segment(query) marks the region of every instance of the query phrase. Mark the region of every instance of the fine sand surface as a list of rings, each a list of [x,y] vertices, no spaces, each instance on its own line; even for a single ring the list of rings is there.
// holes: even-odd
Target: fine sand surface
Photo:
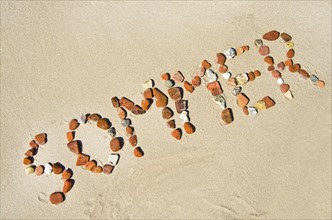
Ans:
[[[331,2],[297,2],[279,1],[267,3],[255,1],[247,2],[85,2],[11,2],[1,1],[1,219],[8,219],[125,219],[298,219],[331,219]],[[228,62],[229,70],[235,74],[256,69],[261,70],[263,76],[244,86],[243,92],[250,97],[250,104],[268,95],[276,101],[276,105],[253,118],[244,116],[236,104],[229,87],[222,83],[228,106],[232,108],[235,116],[234,122],[226,126],[220,123],[220,108],[214,103],[207,89],[201,86],[192,94],[185,93],[185,99],[189,100],[190,117],[197,130],[192,136],[184,135],[180,142],[172,138],[159,109],[154,106],[144,115],[132,117],[139,141],[145,153],[144,157],[138,159],[133,156],[133,148],[126,144],[120,153],[122,157],[111,176],[94,174],[75,166],[76,157],[66,148],[66,135],[69,120],[85,113],[98,113],[110,119],[121,136],[126,136],[111,102],[111,96],[126,96],[139,104],[141,98],[142,82],[153,77],[161,90],[166,91],[160,78],[160,73],[181,70],[189,80],[203,59],[213,62],[215,54],[231,47],[238,47],[246,44],[250,45],[250,51]],[[285,71],[284,78],[290,86],[295,98],[289,101],[284,98],[253,42],[263,34],[274,29],[292,34],[296,53],[294,60],[326,82],[326,88],[320,89],[296,75]],[[60,162],[74,171],[75,186],[68,194],[65,202],[57,206],[38,201],[38,193],[49,194],[63,188],[60,177],[53,175],[39,177],[25,174],[22,160],[32,137],[39,132],[47,132],[49,141],[36,155],[36,163]],[[109,136],[92,125],[81,126],[77,136],[85,145],[84,152],[106,164],[109,150]],[[276,60],[284,59],[285,47],[279,40],[269,44]]]

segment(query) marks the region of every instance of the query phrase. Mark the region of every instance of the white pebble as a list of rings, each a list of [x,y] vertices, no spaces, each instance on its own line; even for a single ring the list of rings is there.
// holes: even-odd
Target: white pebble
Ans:
[[[179,117],[182,124],[183,123],[184,124],[186,122],[190,122],[189,115],[188,117],[189,112],[185,110],[183,111],[182,111]]]
[[[147,81],[143,83],[143,87],[146,89],[153,88],[154,86],[154,82],[151,78],[150,80],[147,80]]]
[[[225,72],[227,73],[223,73],[222,76],[222,77],[227,80],[233,75],[229,72]]]
[[[277,83],[281,85],[282,83],[283,85],[284,81],[282,78],[278,78],[277,81]]]
[[[244,74],[240,74],[236,76],[237,82],[238,80],[238,85],[242,85],[248,82],[249,81],[249,77],[248,77],[247,73],[242,73]]]
[[[109,160],[108,160],[110,164],[114,166],[115,164],[116,166],[118,162],[120,157],[119,154],[117,154],[111,153],[109,156]]]
[[[45,166],[44,171],[45,174],[49,174],[52,173],[53,169],[52,165],[49,163],[48,162]]]
[[[255,116],[259,113],[258,112],[256,108],[254,107],[249,106],[248,109],[250,115],[254,117]]]
[[[236,55],[236,50],[233,48],[229,48],[231,49],[227,49],[224,53],[224,55],[225,55],[227,59],[231,59],[235,57]]]
[[[205,73],[208,78],[209,82],[212,82],[217,81],[218,77],[218,75],[211,69],[206,70],[206,73]]]
[[[283,93],[284,97],[288,99],[293,99],[293,95],[291,91],[289,89],[287,92]]]
[[[35,169],[33,166],[30,166],[26,168],[25,171],[26,174],[30,174],[34,173]]]
[[[87,116],[84,114],[83,114],[79,117],[79,121],[78,119],[79,123],[84,124],[87,122]]]
[[[214,97],[213,96],[214,101],[223,109],[227,108],[226,107],[226,103],[225,99],[222,95],[218,95]]]

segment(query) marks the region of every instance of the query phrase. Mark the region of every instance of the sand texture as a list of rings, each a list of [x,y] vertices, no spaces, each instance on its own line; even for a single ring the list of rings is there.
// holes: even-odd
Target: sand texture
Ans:
[[[219,2],[129,2],[91,2],[1,1],[1,219],[229,219],[331,219],[331,1]],[[244,93],[250,97],[250,104],[268,95],[276,101],[276,105],[253,118],[244,116],[229,88],[221,81],[228,106],[233,109],[235,121],[228,125],[223,125],[220,120],[221,109],[213,101],[210,93],[203,85],[190,94],[186,92],[184,98],[189,100],[190,117],[197,130],[193,135],[183,135],[181,142],[172,138],[159,109],[154,106],[144,115],[131,117],[141,146],[145,153],[144,157],[138,159],[133,156],[133,149],[126,140],[119,163],[110,176],[93,174],[75,166],[76,156],[67,149],[66,134],[70,120],[84,113],[98,113],[110,119],[120,135],[125,137],[125,132],[111,103],[111,96],[125,96],[139,104],[141,100],[142,82],[152,78],[161,90],[166,90],[160,77],[160,73],[181,71],[189,81],[202,60],[207,59],[216,68],[214,61],[215,54],[231,47],[238,47],[246,44],[250,46],[250,51],[227,62],[231,72],[236,74],[256,69],[261,70],[263,76],[243,87]],[[326,82],[325,89],[320,89],[295,74],[284,71],[283,76],[295,96],[293,100],[285,99],[254,45],[253,41],[272,29],[291,34],[295,45],[296,54],[294,60]],[[44,176],[26,175],[22,161],[29,142],[40,131],[48,134],[48,143],[40,149],[35,163],[60,162],[74,171],[75,186],[68,194],[65,202],[57,206],[38,201],[38,196],[63,189],[60,177],[52,175]],[[77,132],[77,137],[85,143],[85,153],[106,164],[109,151],[109,135],[92,125],[86,125]],[[285,59],[285,46],[278,40],[269,44],[276,60]]]

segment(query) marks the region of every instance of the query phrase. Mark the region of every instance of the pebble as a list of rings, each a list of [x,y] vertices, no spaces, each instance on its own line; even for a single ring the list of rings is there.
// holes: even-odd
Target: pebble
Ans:
[[[280,33],[278,31],[274,30],[273,29],[272,31],[265,33],[262,38],[269,41],[273,41],[278,39],[280,35]]]
[[[25,173],[27,174],[31,174],[35,172],[35,166],[27,166],[29,167],[25,168]]]
[[[143,88],[147,89],[155,87],[154,86],[154,80],[152,79],[150,79],[146,81],[143,83]]]
[[[292,66],[293,64],[293,60],[291,59],[289,59],[284,62],[286,66]]]
[[[177,87],[173,87],[173,88],[168,89],[168,93],[171,99],[176,101],[182,99],[182,92],[181,88]]]
[[[120,106],[117,110],[117,113],[120,119],[125,119],[127,117],[127,113],[125,109],[121,107]]]
[[[274,64],[274,61],[272,57],[270,56],[266,56],[264,59],[264,60],[267,64],[272,65]]]
[[[44,173],[47,174],[51,174],[53,171],[53,165],[49,163],[47,163],[44,168]]]
[[[67,146],[71,152],[72,152],[78,155],[80,152],[81,154],[81,149],[80,149],[78,141],[70,141],[67,145]]]
[[[153,88],[153,93],[155,97],[156,106],[159,107],[163,107],[167,106],[168,102],[168,99],[166,95],[157,88]]]
[[[54,163],[53,166],[53,173],[57,175],[61,174],[62,173],[64,169],[62,165],[58,162],[56,163]]]
[[[131,120],[126,118],[127,119],[123,119],[121,122],[122,126],[125,127],[132,125],[131,124]]]
[[[221,113],[221,117],[222,121],[226,124],[230,124],[234,120],[232,110],[229,108],[224,109]]]
[[[284,83],[284,81],[281,77],[277,79],[277,83],[280,85]]]
[[[44,172],[44,166],[42,165],[38,165],[40,166],[37,166],[35,170],[35,174],[38,176],[42,175]]]
[[[292,39],[292,38],[289,34],[285,33],[282,33],[281,36],[282,40],[285,42],[291,41]]]
[[[135,147],[137,144],[137,135],[132,135],[129,139],[129,144],[130,142],[131,146]]]
[[[255,76],[253,72],[251,70],[248,74],[249,81],[253,81],[255,78]]]
[[[30,155],[30,157],[35,155],[36,153],[36,149],[32,149],[34,148],[27,150],[25,154],[25,156],[29,157]]]
[[[103,173],[107,174],[111,174],[114,168],[115,167],[109,164],[105,164],[103,167]]]
[[[311,81],[315,86],[319,80],[319,78],[315,75],[311,75],[310,78]]]
[[[216,103],[223,109],[227,108],[226,107],[226,102],[225,98],[221,95],[216,95],[218,96],[214,96],[213,98]]]
[[[245,73],[241,74],[240,74],[236,76],[237,85],[242,85],[248,82],[249,80],[248,75]]]
[[[266,109],[265,102],[262,100],[260,100],[256,102],[255,107],[259,110],[261,110]]]
[[[143,107],[136,105],[132,108],[131,112],[135,115],[141,115],[146,113],[146,111],[141,108]]]
[[[175,129],[171,132],[171,134],[176,140],[180,140],[182,136],[182,130],[179,128]]]
[[[240,55],[244,53],[244,49],[241,47],[240,47],[236,49],[236,55]]]
[[[281,62],[277,64],[278,69],[282,71],[285,69],[285,65],[284,62]]]
[[[102,173],[103,171],[103,167],[99,166],[97,166],[94,170],[93,172],[96,173]]]
[[[175,100],[175,106],[178,114],[179,112],[179,115],[182,111],[187,110],[188,106],[188,101],[186,100],[177,100],[176,102]]]
[[[217,53],[216,58],[216,60],[217,64],[224,65],[224,64],[226,60],[226,56],[222,53]]]
[[[184,85],[185,90],[189,92],[190,93],[192,93],[194,90],[194,88],[192,84],[190,84],[187,80],[186,82],[185,80]]]
[[[142,149],[140,148],[142,147],[136,147],[133,152],[135,154],[133,155],[139,158],[145,155],[144,154],[144,153]]]
[[[222,76],[222,77],[227,80],[233,75],[229,72],[225,72],[227,73],[223,73]]]
[[[284,93],[288,91],[289,89],[289,85],[287,84],[281,84],[280,87],[281,92]]]
[[[65,180],[64,183],[63,188],[62,192],[63,190],[63,193],[68,193],[72,188],[74,184],[74,181],[70,179],[69,180]]]
[[[216,81],[214,82],[208,83],[207,87],[209,91],[211,91],[212,96],[214,96],[219,95],[223,93],[223,91],[219,82],[220,81]]]
[[[112,138],[110,142],[110,149],[114,152],[116,152],[122,149],[123,145],[122,140],[121,142],[120,138]]]
[[[154,97],[153,92],[153,90],[151,89],[147,89],[142,92],[144,93],[142,93],[144,98],[151,99]]]
[[[320,88],[324,88],[325,86],[325,82],[321,80],[318,80],[316,85]]]
[[[64,170],[62,174],[62,178],[63,180],[67,180],[71,178],[73,174],[71,170],[69,169],[65,170]]]
[[[286,47],[290,49],[294,47],[294,43],[292,42],[287,42],[286,45]]]
[[[247,108],[250,115],[254,117],[258,114],[258,112],[256,108],[254,107],[249,106],[248,108]]]
[[[310,74],[306,71],[307,70],[301,69],[298,71],[300,75],[304,78],[306,78],[306,79],[310,77]]]
[[[172,79],[176,82],[178,83],[182,83],[184,81],[184,77],[180,71],[178,71],[172,75]]]
[[[224,65],[220,65],[219,69],[218,69],[220,73],[226,73],[228,70],[228,66]]]
[[[89,163],[90,157],[90,156],[83,154],[79,154],[76,161],[76,166],[84,166],[88,161]]]
[[[197,87],[201,85],[201,78],[199,76],[195,76],[192,80],[192,85],[195,87]]]
[[[66,136],[68,141],[70,142],[70,141],[74,140],[75,136],[75,132],[73,131],[69,132],[67,132]]]
[[[242,87],[238,86],[237,86],[232,90],[232,94],[235,96],[236,96],[242,91]]]
[[[181,112],[179,116],[181,123],[184,124],[186,122],[190,122],[190,119],[188,115],[189,115],[189,112],[186,110],[185,110]]]
[[[42,145],[46,143],[47,141],[47,137],[45,133],[43,133],[36,135],[34,138],[35,142],[40,145]]]
[[[288,52],[286,54],[287,57],[289,58],[293,58],[295,53],[294,49],[292,49],[288,50]]]
[[[271,97],[267,96],[262,99],[263,100],[265,104],[265,108],[267,109],[275,105],[275,102]]]
[[[248,116],[249,114],[249,112],[247,106],[245,106],[245,108],[244,106],[242,110],[244,114],[244,115]]]
[[[166,80],[164,83],[165,87],[170,88],[174,86],[175,84],[175,82],[174,81],[170,79],[171,80]]]
[[[240,93],[237,97],[237,105],[242,108],[245,106],[249,103],[249,100],[247,96],[242,93]]]
[[[196,76],[203,77],[205,74],[205,68],[204,67],[200,67],[200,69],[199,67],[195,73]]]
[[[29,146],[34,149],[38,149],[39,145],[34,141],[36,140],[32,140],[31,142],[30,140]]]
[[[261,76],[261,72],[259,70],[255,70],[254,73],[255,77],[257,77]]]
[[[268,66],[268,71],[273,71],[275,69],[273,65],[269,65],[271,66]]]
[[[90,121],[92,121],[97,122],[100,118],[101,120],[101,116],[99,114],[95,113],[94,113],[90,115],[89,114],[88,119]]]
[[[209,61],[203,60],[201,66],[202,64],[202,67],[206,68],[204,69],[209,69],[211,66],[212,65],[208,62]]]
[[[23,160],[23,164],[26,165],[31,165],[34,161],[33,157],[27,156],[29,157],[25,157]]]
[[[269,54],[270,52],[269,47],[264,45],[263,45],[259,47],[259,51],[260,55],[265,56]]]
[[[254,42],[255,46],[258,47],[262,46],[263,45],[263,41],[260,39],[256,39]]]
[[[193,125],[189,122],[185,122],[183,127],[184,127],[185,132],[188,134],[193,134],[195,131],[195,126]]]
[[[287,92],[283,93],[284,97],[288,99],[293,99],[293,96],[291,91],[289,89]]]
[[[152,103],[153,103],[153,100],[152,99],[148,99],[146,98],[141,101],[141,105],[142,109],[146,111],[150,108]]]
[[[170,119],[167,123],[167,126],[170,128],[175,128],[176,127],[175,122],[175,121],[173,118],[171,121]]]
[[[118,97],[112,97],[111,100],[112,104],[114,108],[118,108],[120,105],[120,103]]]
[[[110,164],[114,166],[117,165],[120,158],[120,155],[118,154],[111,153],[109,156],[108,161]]]
[[[61,192],[55,192],[51,194],[49,198],[49,201],[53,204],[57,204],[62,203],[65,199],[65,197],[63,193]]]
[[[103,118],[99,120],[98,119],[97,126],[98,127],[104,130],[108,130],[111,126],[111,123],[107,118]]]
[[[134,128],[130,126],[128,126],[127,128],[126,126],[126,131],[127,135],[133,135],[134,131]]]
[[[226,84],[234,87],[238,85],[238,82],[236,78],[232,77],[231,78],[227,80]]]
[[[248,45],[244,45],[243,47],[242,45],[243,50],[245,51],[249,51],[249,46]]]
[[[84,165],[85,169],[90,171],[93,172],[97,165],[97,162],[94,160],[90,160],[92,161],[89,161]]]
[[[109,128],[107,132],[108,132],[108,133],[112,138],[115,137],[116,133],[116,129],[114,127],[110,127],[112,128]]]
[[[206,75],[208,79],[209,82],[213,82],[217,80],[218,78],[217,72],[216,74],[212,69],[208,69],[207,71],[206,69]]]
[[[170,119],[173,115],[174,114],[172,110],[170,110],[172,109],[168,107],[164,107],[162,110],[162,117],[165,119]]]
[[[297,63],[298,64],[294,64],[293,67],[296,72],[299,72],[301,68],[301,65]]]
[[[161,76],[162,80],[169,80],[170,78],[170,74],[168,73],[163,73]]]
[[[225,55],[227,59],[231,59],[235,57],[236,55],[236,49],[232,48],[230,48],[224,51],[224,55]]]
[[[130,111],[131,111],[134,106],[134,102],[133,102],[130,100],[124,97],[123,96],[120,100],[120,105]]]
[[[280,78],[281,77],[281,73],[277,70],[273,70],[272,72],[272,76],[275,78]]]

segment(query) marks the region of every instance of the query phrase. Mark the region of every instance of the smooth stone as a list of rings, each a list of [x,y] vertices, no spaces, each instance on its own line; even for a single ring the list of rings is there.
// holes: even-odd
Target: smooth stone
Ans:
[[[277,64],[278,69],[282,71],[285,69],[285,65],[284,62],[281,62]]]
[[[295,54],[295,53],[294,49],[289,49],[287,53],[286,54],[287,57],[289,58],[293,58]]]
[[[292,38],[289,34],[285,33],[283,33],[280,35],[283,41],[286,42],[293,40],[292,39]]]
[[[310,75],[306,70],[302,69],[301,69],[298,71],[301,76],[306,79],[310,77]]]
[[[141,101],[141,105],[142,109],[146,111],[150,108],[152,103],[153,103],[153,100],[151,99],[146,98]]]
[[[127,114],[126,110],[122,107],[118,107],[120,108],[117,108],[117,113],[119,118],[121,119],[125,119],[127,115]]]
[[[87,121],[87,115],[86,114],[82,114],[79,118],[79,123],[85,124]]]
[[[103,167],[99,166],[98,166],[92,171],[95,173],[102,173],[103,171]]]
[[[201,66],[202,64],[202,67],[206,68],[204,69],[208,69],[212,66],[211,65],[207,60],[203,60]]]
[[[151,88],[147,89],[142,92],[143,97],[147,99],[150,99],[154,97],[153,92]]]
[[[248,108],[247,108],[250,115],[254,117],[255,116],[259,113],[258,112],[256,108],[254,107],[249,106]]]
[[[269,56],[266,56],[264,59],[264,60],[267,64],[272,65],[274,64],[274,60],[273,57]]]
[[[132,108],[131,112],[135,115],[141,115],[146,113],[146,111],[142,109],[142,107],[138,105],[136,105]]]
[[[273,31],[270,31],[264,34],[262,38],[269,41],[273,41],[278,39],[280,35],[281,34],[277,31],[275,30],[271,30]]]
[[[34,161],[33,157],[29,156],[27,158],[26,156],[23,160],[23,164],[26,165],[31,165]]]
[[[326,87],[325,86],[325,82],[321,80],[318,80],[317,85],[316,83],[317,87],[322,88]]]
[[[185,122],[183,127],[186,133],[189,134],[193,134],[195,131],[195,126],[193,125],[189,122]]]
[[[36,140],[31,140],[29,144],[30,147],[34,149],[38,149],[39,145],[34,141]]]
[[[228,70],[228,66],[224,65],[220,65],[218,70],[219,70],[220,73],[226,73]]]
[[[35,167],[34,166],[30,166],[26,168],[25,171],[26,174],[31,174],[35,172]]]
[[[122,126],[125,127],[132,125],[131,124],[131,120],[126,118],[127,119],[123,119],[121,122]]]
[[[242,108],[245,106],[249,103],[249,100],[247,96],[242,93],[240,93],[237,97],[237,105]]]
[[[256,39],[254,42],[255,46],[258,47],[262,46],[263,45],[263,41],[260,39]]]
[[[232,77],[231,78],[227,80],[226,84],[234,87],[238,85],[238,82],[236,78]]]
[[[166,80],[164,83],[164,85],[168,88],[170,88],[174,86],[175,84],[176,83],[172,80]]]
[[[265,105],[266,110],[267,109],[270,108],[275,105],[275,102],[271,97],[267,96],[263,98],[262,101],[264,101]]]
[[[281,78],[282,77],[281,73],[277,70],[273,70],[272,72],[272,76],[275,78]]]
[[[168,102],[168,99],[166,95],[157,88],[153,88],[153,93],[155,98],[155,102],[157,107],[163,107],[167,106]]]
[[[180,140],[182,136],[182,130],[179,128],[175,129],[171,132],[171,134],[176,140]]]
[[[192,85],[195,87],[197,87],[201,85],[201,78],[200,77],[196,75],[192,80]]]
[[[229,123],[233,122],[234,119],[232,111],[230,108],[226,108],[228,109],[224,109],[221,113],[221,118],[225,124],[231,124]]]
[[[254,70],[254,74],[256,78],[257,77],[261,76],[261,72],[258,70]]]
[[[169,80],[170,78],[170,74],[168,73],[164,73],[161,75],[161,79],[164,80]]]
[[[53,173],[57,175],[61,174],[62,173],[64,169],[62,165],[62,163],[61,165],[58,161],[57,163],[54,163],[53,166]]]
[[[213,98],[216,103],[223,109],[227,108],[226,107],[226,102],[225,98],[221,95],[216,95],[218,96],[214,96]]]
[[[244,106],[242,110],[244,115],[248,116],[249,114],[249,112],[247,106],[245,106],[245,108]]]
[[[125,97],[122,97],[119,102],[120,102],[120,105],[130,111],[131,111],[134,106],[134,102],[130,100]]]
[[[108,129],[107,133],[108,131],[108,133],[112,138],[115,137],[116,133],[116,129],[114,127],[110,127],[112,128]]]
[[[134,156],[139,158],[145,155],[144,154],[144,153],[142,149],[140,148],[142,147],[136,147],[133,152]]]
[[[189,113],[187,110],[185,110],[181,112],[179,116],[181,123],[184,124],[186,122],[190,122]]]
[[[251,81],[255,80],[255,77],[254,72],[250,71],[248,74],[249,81]]]
[[[238,83],[238,85],[242,85],[248,82],[249,80],[249,78],[247,74],[245,73],[241,74],[240,74],[236,76],[236,79]]]
[[[108,174],[108,175],[111,174],[114,168],[115,167],[109,164],[105,164],[103,167],[103,173]]]
[[[169,89],[168,88],[168,93],[171,99],[176,101],[182,99],[182,95],[181,88],[179,87],[174,87]]]
[[[135,130],[133,127],[129,126],[127,127],[126,128],[126,135],[129,136],[133,135],[134,134],[134,130]]]
[[[224,51],[224,55],[225,55],[227,59],[231,59],[235,57],[236,55],[236,49],[232,48],[230,48]]]
[[[37,152],[36,149],[32,148],[32,149],[27,150],[25,154],[25,156],[30,157],[34,156]]]
[[[120,139],[121,138],[119,138],[115,137],[117,138],[112,138],[110,142],[110,149],[114,152],[116,152],[122,149],[123,145],[123,144]]]
[[[71,179],[67,180],[65,180],[64,183],[62,192],[64,193],[68,193],[72,188],[74,184],[74,181]]]
[[[78,155],[80,153],[80,149],[78,141],[69,141],[71,142],[67,143],[67,147],[68,147],[70,151]]]
[[[44,166],[42,165],[38,165],[40,166],[37,166],[35,170],[35,174],[38,176],[42,175],[44,172]]]
[[[89,162],[90,158],[90,156],[83,154],[79,154],[76,161],[76,166],[81,166],[85,165]]]
[[[242,87],[238,86],[237,86],[232,90],[232,94],[235,96],[236,96],[242,91]]]
[[[46,143],[47,142],[46,135],[45,133],[43,133],[36,135],[34,138],[35,142],[40,145],[42,145]]]
[[[310,78],[311,81],[315,86],[319,80],[319,78],[315,75],[311,75]]]
[[[288,99],[293,99],[293,95],[291,91],[289,89],[287,92],[283,93],[284,97]]]
[[[172,78],[175,82],[180,83],[182,83],[184,81],[184,77],[180,71],[175,72],[177,73],[172,74]]]
[[[145,81],[143,84],[143,88],[148,89],[149,88],[153,88],[154,87],[154,83],[153,79],[152,79]]]
[[[165,119],[170,119],[173,115],[174,114],[171,108],[167,107],[164,107],[162,110],[162,117]]]
[[[223,91],[219,82],[220,81],[214,81],[216,82],[212,82],[208,83],[207,87],[209,91],[211,91],[212,96],[214,96],[219,95],[223,93]]]
[[[137,135],[132,135],[131,137],[130,135],[129,142],[131,145],[131,146],[135,147],[137,144]]]
[[[71,170],[69,169],[65,170],[64,170],[62,174],[62,178],[63,180],[67,180],[71,178],[73,174]]]
[[[284,81],[281,77],[277,79],[277,83],[280,85],[284,83]]]
[[[117,108],[121,105],[120,104],[118,97],[115,96],[111,98],[111,101],[114,108]]]
[[[111,127],[111,123],[107,118],[103,118],[99,120],[98,119],[97,126],[97,127],[102,128],[100,129],[106,130],[110,128]]]
[[[88,116],[88,120],[91,121],[97,122],[100,118],[101,120],[101,116],[99,114],[95,113],[92,113],[94,114],[91,114]]]
[[[185,80],[184,85],[185,90],[189,92],[190,93],[192,93],[194,90],[194,88],[192,84],[190,84],[187,80],[186,82]]]
[[[290,87],[289,86],[288,84],[281,84],[280,87],[281,92],[284,93],[288,91]]]
[[[207,69],[206,71],[206,75],[209,81],[209,82],[213,82],[217,80],[218,78],[217,72],[216,74],[212,69]]]
[[[197,69],[195,73],[195,76],[203,77],[205,74],[205,68],[203,67],[201,67]]]
[[[269,54],[270,52],[269,47],[264,45],[263,45],[259,47],[259,51],[260,55],[265,56]]]
[[[53,170],[53,165],[49,163],[47,163],[44,168],[44,173],[47,174],[51,174]]]
[[[223,78],[227,80],[232,76],[231,72],[225,72],[227,73],[223,73],[222,76]]]
[[[255,103],[255,107],[259,110],[262,110],[266,109],[265,102],[262,100],[260,100]]]
[[[75,136],[75,131],[70,131],[72,132],[67,132],[66,135],[67,139],[69,142],[74,140]]]
[[[110,164],[114,166],[117,165],[118,161],[119,161],[120,155],[118,154],[111,153],[109,156],[108,161]]]
[[[51,194],[49,198],[49,200],[51,203],[56,205],[57,204],[62,203],[65,199],[65,197],[63,193],[61,192],[55,192]]]
[[[217,64],[224,65],[224,64],[226,60],[226,56],[222,53],[217,53],[216,58],[216,60]]]
[[[175,100],[175,106],[178,114],[179,112],[179,115],[182,111],[187,110],[188,106],[188,101],[186,100],[177,100],[176,102]]]
[[[167,122],[167,126],[170,128],[175,128],[176,127],[175,122],[175,120],[173,119]]]

